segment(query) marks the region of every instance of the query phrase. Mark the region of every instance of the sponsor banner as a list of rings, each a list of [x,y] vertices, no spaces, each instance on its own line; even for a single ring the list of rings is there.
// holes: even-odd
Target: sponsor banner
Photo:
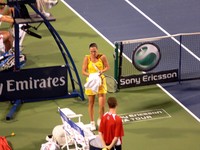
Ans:
[[[27,99],[48,98],[67,95],[66,94],[68,93],[67,84],[67,67],[55,66],[53,67],[38,68],[30,69],[24,69],[17,72],[1,72],[0,75],[0,99],[5,100]]]
[[[146,111],[136,112],[124,114],[119,115],[122,119],[123,124],[131,123],[135,122],[146,121],[158,119],[168,118],[171,117],[164,109],[156,109],[154,110],[150,110]]]
[[[161,71],[163,72],[149,73],[144,74],[136,75],[121,77],[120,80],[120,88],[125,88],[139,86],[149,85],[153,84],[164,83],[178,81],[178,69],[173,69],[175,70]]]

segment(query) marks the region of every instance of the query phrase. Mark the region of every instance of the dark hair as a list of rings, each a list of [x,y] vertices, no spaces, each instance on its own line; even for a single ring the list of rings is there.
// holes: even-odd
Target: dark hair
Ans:
[[[98,48],[97,44],[95,43],[91,43],[89,46],[89,48],[94,47]]]
[[[117,105],[117,101],[115,97],[109,97],[107,101],[109,108],[115,108]]]

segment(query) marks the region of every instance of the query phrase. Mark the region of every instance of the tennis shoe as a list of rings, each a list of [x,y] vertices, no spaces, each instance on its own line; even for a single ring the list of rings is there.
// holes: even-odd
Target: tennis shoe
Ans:
[[[94,121],[93,120],[90,124],[90,129],[91,131],[95,131],[96,130],[96,126]]]

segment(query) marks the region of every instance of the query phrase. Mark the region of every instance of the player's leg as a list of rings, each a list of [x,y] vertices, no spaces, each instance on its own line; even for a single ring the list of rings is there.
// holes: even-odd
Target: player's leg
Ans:
[[[45,11],[45,6],[43,5],[45,5],[43,1],[44,0],[36,0],[36,6],[37,8],[45,17],[49,17],[50,15],[51,14]]]
[[[105,106],[106,98],[106,94],[99,94],[98,96],[99,110],[99,117],[97,121],[97,125],[99,126],[101,117],[102,117],[105,111]]]
[[[5,46],[5,50],[7,51],[11,49],[13,45],[13,38],[10,32],[8,31],[3,31],[3,38]]]
[[[88,99],[89,103],[88,105],[88,109],[90,120],[91,130],[96,130],[96,128],[94,118],[94,109],[95,95],[88,95]]]
[[[13,38],[10,32],[8,31],[0,31],[0,34],[3,39],[3,43],[5,47],[5,52],[11,49],[13,45],[12,46],[13,42]]]
[[[105,108],[106,94],[100,94],[97,96],[99,96],[98,100],[99,98],[99,117],[100,119],[103,115],[105,110]]]
[[[57,5],[59,1],[57,0],[43,0],[44,3],[47,9],[51,9],[53,6]]]

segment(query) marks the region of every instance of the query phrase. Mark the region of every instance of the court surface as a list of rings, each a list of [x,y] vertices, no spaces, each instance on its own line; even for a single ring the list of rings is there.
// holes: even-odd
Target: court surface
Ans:
[[[144,0],[143,1],[137,0],[133,0],[117,1],[113,0],[109,1],[100,1],[87,0],[84,4],[84,6],[79,4],[78,0],[73,1],[65,0],[70,6],[86,20],[96,29],[107,39],[112,43],[116,41],[132,39],[136,39],[154,37],[166,35],[170,35],[179,33],[183,33],[198,32],[200,29],[200,18],[199,14],[200,2],[196,0],[192,0],[189,4],[188,1],[178,0],[171,2],[166,1],[162,2],[156,0],[152,1]],[[192,82],[187,82],[180,85],[174,84],[176,85],[162,85],[169,93],[173,95],[176,100],[182,104],[198,118],[196,119],[200,118],[200,101],[198,89],[199,81],[190,81]],[[199,57],[200,57],[199,51],[192,51]],[[186,102],[186,99],[190,100],[190,102]],[[195,90],[189,90],[191,89],[197,89]]]
[[[86,78],[81,75],[81,65],[84,57],[88,52],[88,45],[92,42],[98,43],[100,51],[106,54],[113,69],[113,53],[114,51],[113,42],[117,40],[128,39],[135,39],[155,36],[166,35],[159,26],[170,34],[185,32],[195,32],[199,31],[200,20],[198,12],[200,6],[200,2],[196,0],[188,1],[184,0],[180,2],[177,0],[172,2],[148,1],[149,0],[142,1],[136,0],[132,1],[110,0],[109,1],[87,0],[83,3],[77,0],[66,0],[67,4],[61,2],[54,8],[51,11],[57,20],[52,24],[63,39],[69,50],[79,71],[82,82],[83,84]],[[197,80],[195,83],[190,82],[186,82],[180,85],[176,84],[163,87],[155,85],[143,87],[124,89],[117,93],[113,94],[108,94],[108,96],[116,96],[119,102],[118,114],[140,114],[143,112],[163,110],[164,114],[159,116],[154,116],[150,119],[144,117],[138,118],[131,122],[124,124],[125,134],[123,141],[123,150],[130,150],[134,149],[143,150],[167,150],[171,149],[176,150],[200,150],[200,130],[198,114],[199,110],[199,97],[198,93],[199,89]],[[68,107],[77,113],[83,114],[83,122],[88,124],[89,120],[87,109],[87,99],[82,102],[78,99],[65,99],[53,100],[25,103],[21,105],[13,120],[9,121],[5,121],[5,117],[12,105],[8,102],[0,102],[0,115],[1,119],[0,126],[0,135],[7,135],[15,131],[16,136],[7,138],[15,150],[33,150],[40,149],[41,144],[45,142],[46,135],[51,134],[53,127],[62,123],[57,111],[57,107]],[[36,32],[42,35],[42,39],[37,39],[27,35],[23,42],[24,48],[24,52],[27,56],[27,62],[25,68],[41,67],[54,65],[63,64],[62,58],[55,43],[50,34],[43,24]],[[139,13],[133,6],[133,4],[140,9],[154,21],[156,25]],[[96,101],[95,106],[95,113],[97,118],[98,109],[98,104]],[[107,74],[113,75],[112,69]],[[197,112],[193,112],[192,106]]]

